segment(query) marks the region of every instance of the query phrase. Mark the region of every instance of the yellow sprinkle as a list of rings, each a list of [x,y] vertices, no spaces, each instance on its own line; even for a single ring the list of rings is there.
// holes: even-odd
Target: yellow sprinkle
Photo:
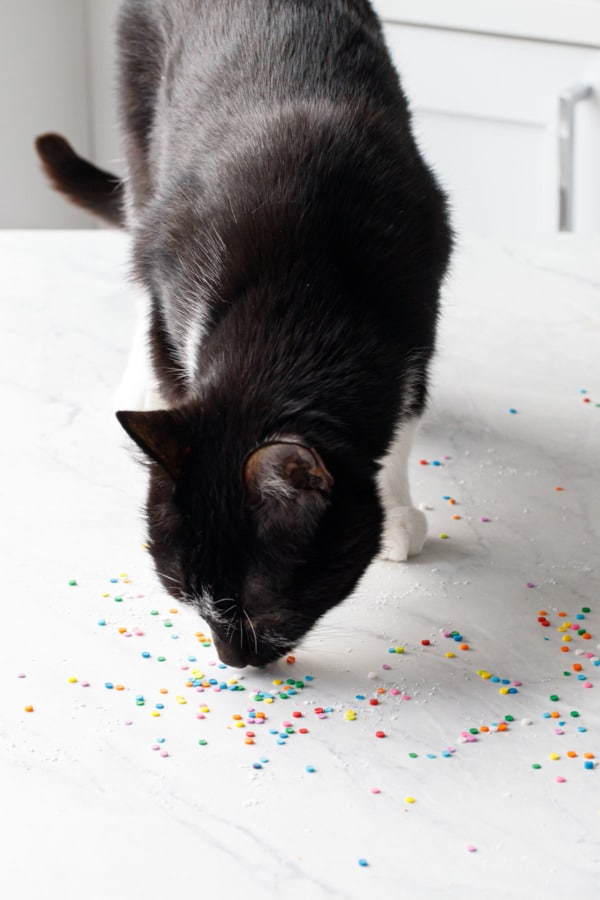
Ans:
[[[411,796],[409,796],[405,798],[405,802],[411,804],[415,803],[415,798]]]
[[[400,654],[404,653],[404,647],[402,646],[398,646],[394,648],[395,652],[396,653]]]
[[[264,702],[268,704],[272,704],[273,702],[273,698],[272,698],[266,697],[268,698],[265,698]]]
[[[444,533],[441,533],[440,536],[441,539],[448,539],[448,534]]]
[[[177,696],[176,699],[179,704],[186,704],[187,702],[185,698],[181,696]]]
[[[208,706],[204,706],[200,707],[200,709],[201,712],[206,713],[210,712],[210,710]]]
[[[128,576],[126,572],[122,572],[124,573],[120,573],[119,576],[121,578],[127,578]]]
[[[570,642],[571,640],[571,636],[569,635],[563,635],[562,640],[564,642]]]
[[[454,658],[455,656],[456,655],[452,652],[448,652],[444,655],[448,658]]]
[[[282,684],[283,683],[282,679],[274,679],[272,682],[273,685],[277,686]]]
[[[499,689],[499,693],[502,694],[508,694],[509,692],[509,688],[507,687],[502,687]]]
[[[235,723],[235,727],[240,727],[238,728],[244,727],[244,722],[242,721],[236,721]]]
[[[111,595],[108,593],[103,593],[102,596],[103,598],[107,598]]]
[[[74,676],[72,676],[68,678],[68,682],[71,683],[75,683],[77,682],[77,678]]]
[[[160,715],[159,711],[157,710],[154,710],[150,712],[153,717],[159,717]]]
[[[233,678],[228,681],[229,686],[230,685],[234,685],[238,683],[237,680],[238,679]]]
[[[549,754],[549,759],[553,760],[557,760],[560,759],[560,755],[557,753],[553,753]]]

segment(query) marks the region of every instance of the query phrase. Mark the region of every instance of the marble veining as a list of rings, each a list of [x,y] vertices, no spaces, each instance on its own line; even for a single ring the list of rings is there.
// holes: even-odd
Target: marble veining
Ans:
[[[191,609],[178,606],[159,589],[143,544],[144,469],[137,464],[111,412],[134,326],[135,291],[127,280],[127,238],[118,232],[0,232],[1,283],[2,523],[4,614],[0,640],[0,777],[3,817],[2,894],[12,900],[181,897],[197,893],[214,897],[361,898],[372,896],[523,898],[594,897],[600,875],[600,703],[598,551],[600,544],[600,239],[567,236],[504,245],[463,237],[447,283],[430,408],[411,461],[412,496],[429,518],[429,536],[421,555],[404,564],[375,562],[352,597],[325,618],[295,652],[296,661],[258,670],[223,669],[196,633],[207,629]],[[273,680],[305,682],[285,700]],[[263,725],[248,710],[266,713]],[[462,643],[443,633],[460,632]]]

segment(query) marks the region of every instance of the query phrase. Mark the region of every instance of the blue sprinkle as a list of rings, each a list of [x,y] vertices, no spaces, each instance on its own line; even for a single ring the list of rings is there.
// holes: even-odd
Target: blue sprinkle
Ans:
[[[278,739],[276,743],[279,745],[283,746],[286,745],[286,741],[282,740],[283,739]]]
[[[118,583],[118,578],[111,578],[110,581],[110,583]]]
[[[287,732],[281,732],[283,733],[279,733],[280,738],[284,740],[288,739],[289,735],[288,736]]]
[[[362,867],[366,867],[368,866],[368,862],[366,859],[362,858],[358,860],[358,865]]]
[[[492,676],[490,680],[490,681],[494,683],[498,683],[500,682],[500,678],[497,676]]]
[[[437,754],[429,753],[425,755],[427,756],[426,757],[430,759],[435,759]]]
[[[288,696],[294,695],[298,692],[295,689],[291,688],[289,689],[288,689],[286,693],[288,694]]]
[[[559,721],[558,725],[562,727],[566,724],[565,721]]]
[[[314,766],[310,765],[306,765],[305,769],[307,773],[314,773],[315,771],[315,770]]]
[[[142,701],[144,700],[144,696],[142,695],[137,695],[136,697],[136,701]]]
[[[306,675],[304,678],[305,681],[312,681],[314,678],[314,676],[310,675]]]
[[[600,665],[600,658],[593,661],[593,665],[597,667],[598,666]]]
[[[104,626],[106,625],[106,621],[103,619],[101,619],[96,623],[100,626]]]
[[[580,674],[577,676],[577,680],[586,680],[587,675]]]
[[[179,637],[179,635],[175,634],[171,634],[171,639],[178,639]]]
[[[156,703],[158,704],[155,704],[155,708],[158,709],[164,709],[164,704],[160,703]]]
[[[463,640],[463,636],[460,634],[458,634],[453,636],[453,640],[457,642],[459,642]]]
[[[226,682],[220,682],[218,686],[223,690],[227,689],[228,686]]]
[[[450,495],[444,495],[443,497],[444,501],[445,499],[446,501],[451,499]]]
[[[324,709],[325,714],[326,713],[330,713],[334,712],[334,709],[332,707],[328,707]]]
[[[114,685],[110,682],[105,682],[105,688],[110,689],[112,689]]]
[[[502,684],[505,685],[510,684],[510,680],[508,679],[502,679]]]
[[[260,762],[256,762],[254,763],[253,764],[253,768],[256,769],[262,769],[262,765]]]
[[[213,678],[209,679],[209,684],[210,684],[214,686],[218,685],[218,680]]]
[[[518,689],[514,687],[510,687],[508,690],[509,695],[510,694],[514,694],[518,693]]]
[[[252,710],[247,713],[248,718],[255,718],[256,716],[256,712],[253,710]]]
[[[581,613],[580,613],[576,615],[576,618],[579,620],[583,620],[585,619],[585,615]]]
[[[510,408],[509,411],[510,414],[515,414],[517,413],[517,409],[513,408]]]
[[[143,651],[141,655],[144,658],[150,658],[151,654],[147,651]]]
[[[447,750],[443,750],[440,754],[444,757],[451,757],[452,754]]]
[[[363,700],[366,699],[365,696],[366,695],[358,694],[356,696],[355,694],[355,699],[359,700]]]
[[[584,726],[578,726],[577,730],[581,733],[585,733],[587,730],[588,729]]]
[[[219,663],[218,666],[218,668],[222,669],[226,669],[227,667],[227,665],[223,663]]]
[[[581,394],[587,394],[587,389],[580,389],[579,392]]]
[[[545,718],[549,718],[551,717],[549,712],[545,712],[541,715]]]
[[[187,660],[190,662],[194,662],[198,660],[197,659],[195,656],[188,656]]]
[[[432,461],[432,465],[435,466],[441,466],[441,462],[437,460],[433,460],[435,461]]]
[[[157,743],[163,743],[165,742],[165,738],[163,737],[161,737],[156,739]]]
[[[587,769],[592,769],[594,768],[594,764],[593,760],[585,760],[584,763],[584,768]]]
[[[388,653],[393,654],[395,653],[395,647],[392,647],[388,648]]]
[[[269,733],[275,735],[276,735],[279,733],[278,730],[279,729],[270,729]]]

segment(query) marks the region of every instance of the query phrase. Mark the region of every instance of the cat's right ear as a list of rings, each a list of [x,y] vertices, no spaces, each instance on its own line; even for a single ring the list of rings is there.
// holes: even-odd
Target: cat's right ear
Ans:
[[[149,458],[159,464],[174,481],[178,481],[183,471],[186,459],[190,451],[190,439],[189,426],[179,415],[167,409],[147,412],[120,411],[116,413],[117,418],[124,429]]]

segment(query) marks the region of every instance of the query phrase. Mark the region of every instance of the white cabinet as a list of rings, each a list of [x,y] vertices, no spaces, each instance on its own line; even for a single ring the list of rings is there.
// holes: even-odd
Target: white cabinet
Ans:
[[[576,5],[597,11],[598,34],[588,34],[589,45],[561,43],[553,39],[548,22],[546,40],[534,40],[531,19],[521,20],[527,37],[489,34],[465,30],[464,20],[457,15],[465,4],[457,3],[454,23],[444,19],[444,27],[434,27],[432,16],[425,26],[389,21],[394,8],[402,8],[404,19],[416,4],[379,1],[376,5],[385,15],[386,38],[413,110],[415,130],[424,153],[451,194],[457,228],[492,236],[539,234],[557,231],[559,218],[559,95],[574,84],[587,84],[593,89],[590,96],[576,105],[574,114],[573,231],[600,232],[600,47],[591,45],[594,39],[600,45],[600,3],[587,2]],[[433,4],[420,0],[421,20]],[[518,21],[513,18],[510,28],[517,33]],[[562,0],[563,14],[569,4]],[[525,0],[521,12],[529,6]]]

